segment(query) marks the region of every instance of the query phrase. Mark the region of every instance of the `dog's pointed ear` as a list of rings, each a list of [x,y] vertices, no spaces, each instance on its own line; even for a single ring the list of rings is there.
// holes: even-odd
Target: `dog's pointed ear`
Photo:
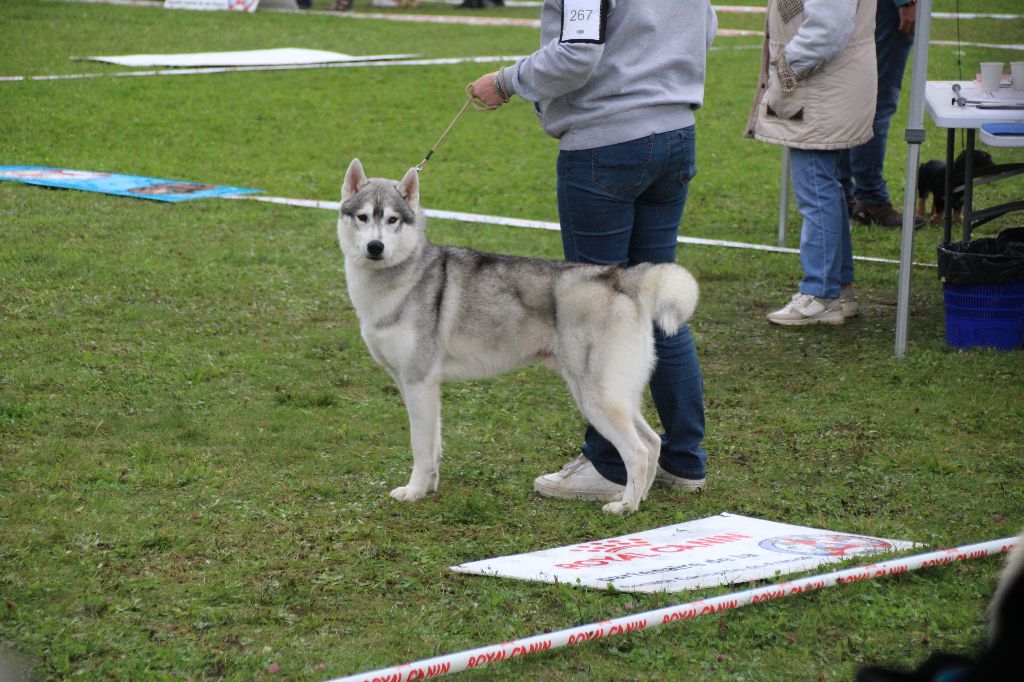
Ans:
[[[367,179],[361,163],[358,158],[354,158],[351,162],[347,170],[342,187],[342,201],[346,200],[355,194],[361,186],[365,183]]]
[[[401,194],[410,207],[416,208],[419,204],[419,186],[418,169],[414,167],[409,169],[398,185],[398,189]]]

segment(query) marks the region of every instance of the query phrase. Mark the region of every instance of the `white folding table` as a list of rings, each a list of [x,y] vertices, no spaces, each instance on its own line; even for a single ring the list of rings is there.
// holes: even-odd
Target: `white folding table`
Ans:
[[[943,243],[951,242],[953,213],[951,198],[955,190],[952,173],[957,129],[966,130],[966,152],[964,170],[963,241],[970,240],[972,229],[1009,212],[1024,209],[1024,199],[978,210],[973,207],[973,190],[975,186],[1001,180],[1024,172],[1024,164],[1005,164],[986,169],[984,178],[975,180],[973,157],[977,132],[986,123],[1024,123],[1024,91],[1003,87],[993,92],[985,91],[976,82],[928,81],[925,90],[926,110],[936,126],[947,130],[944,232]],[[1007,147],[1024,146],[1024,138],[1017,136],[997,136],[982,131],[982,141],[993,146]]]

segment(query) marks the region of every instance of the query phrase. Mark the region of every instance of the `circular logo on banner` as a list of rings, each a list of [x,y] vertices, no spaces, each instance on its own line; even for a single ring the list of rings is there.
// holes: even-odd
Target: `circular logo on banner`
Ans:
[[[816,535],[790,535],[767,539],[760,542],[759,546],[766,550],[789,554],[844,557],[855,557],[887,551],[893,549],[891,543],[881,540],[852,535],[838,534],[818,534]]]

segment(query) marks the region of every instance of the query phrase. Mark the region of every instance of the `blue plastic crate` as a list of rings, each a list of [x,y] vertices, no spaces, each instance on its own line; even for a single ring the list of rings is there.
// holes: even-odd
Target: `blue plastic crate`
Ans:
[[[1003,350],[1020,349],[1024,344],[1024,282],[1010,282],[999,284],[957,284],[943,283],[947,344],[956,348],[988,347]]]

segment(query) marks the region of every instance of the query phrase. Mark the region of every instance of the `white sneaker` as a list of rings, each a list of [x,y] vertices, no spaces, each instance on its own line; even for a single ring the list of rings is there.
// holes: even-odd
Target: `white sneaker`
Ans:
[[[706,487],[706,478],[696,479],[690,479],[684,478],[671,474],[659,465],[655,478],[655,483],[672,489],[678,492],[693,493],[703,492]]]
[[[855,288],[851,285],[841,288],[840,295],[841,307],[844,319],[859,315],[859,299],[856,294]]]
[[[838,325],[844,322],[842,306],[839,298],[828,299],[800,293],[796,293],[786,306],[781,309],[768,314],[767,319],[772,323],[786,326],[805,325],[822,323]]]
[[[563,467],[559,472],[547,474],[537,477],[534,482],[534,490],[544,496],[565,499],[600,501],[611,501],[622,495],[626,486],[617,484],[603,477],[586,457],[582,454]]]

